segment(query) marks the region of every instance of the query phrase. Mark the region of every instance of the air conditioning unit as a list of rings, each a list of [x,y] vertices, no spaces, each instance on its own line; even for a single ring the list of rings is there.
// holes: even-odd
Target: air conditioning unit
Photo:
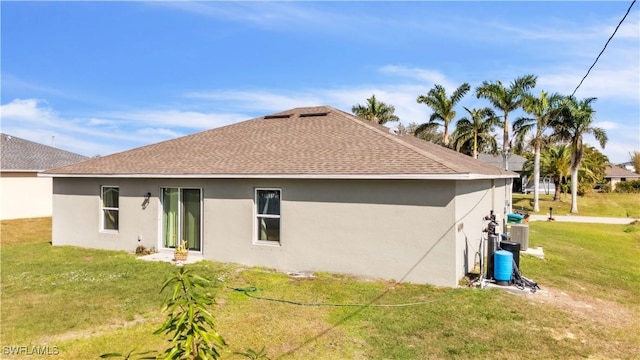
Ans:
[[[528,236],[529,230],[529,226],[526,224],[511,224],[510,227],[509,235],[511,242],[515,242],[520,244],[521,251],[526,251],[528,248],[528,244],[529,240]]]

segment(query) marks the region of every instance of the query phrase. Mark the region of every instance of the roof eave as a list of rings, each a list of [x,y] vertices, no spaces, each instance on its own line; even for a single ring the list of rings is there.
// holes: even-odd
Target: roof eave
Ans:
[[[35,172],[37,173],[45,171],[46,169],[7,169],[0,169],[0,172]]]
[[[518,178],[516,173],[508,174],[493,175],[485,174],[466,173],[448,174],[73,174],[51,173],[39,173],[38,176],[42,177],[65,178],[147,178],[170,179],[238,179],[242,178],[253,179],[345,179],[378,180],[470,180],[501,179]]]

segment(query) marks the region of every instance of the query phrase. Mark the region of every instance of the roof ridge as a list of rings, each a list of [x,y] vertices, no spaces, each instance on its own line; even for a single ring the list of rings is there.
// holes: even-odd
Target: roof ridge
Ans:
[[[460,169],[454,168],[448,165],[442,158],[432,154],[411,144],[407,142],[402,140],[398,135],[393,134],[381,130],[372,125],[367,123],[356,116],[341,110],[334,109],[340,111],[346,115],[348,115],[349,120],[359,124],[376,132],[404,147],[408,148],[429,159],[438,162],[442,166],[459,173]]]

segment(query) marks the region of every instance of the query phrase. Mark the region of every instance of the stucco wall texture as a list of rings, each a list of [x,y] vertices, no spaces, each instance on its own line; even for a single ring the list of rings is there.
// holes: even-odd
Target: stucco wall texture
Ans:
[[[500,215],[505,197],[504,180],[323,180],[301,179],[139,179],[117,178],[53,178],[53,244],[128,251],[133,252],[138,245],[161,250],[161,236],[162,204],[159,196],[163,187],[201,188],[202,192],[202,254],[205,259],[293,271],[315,271],[332,272],[418,283],[453,286],[474,266],[483,224],[482,219],[492,209]],[[267,245],[256,243],[254,196],[256,187],[281,189],[280,244]],[[101,232],[100,227],[100,188],[104,185],[120,188],[119,231],[115,233]],[[145,194],[151,192],[150,203],[145,204]]]

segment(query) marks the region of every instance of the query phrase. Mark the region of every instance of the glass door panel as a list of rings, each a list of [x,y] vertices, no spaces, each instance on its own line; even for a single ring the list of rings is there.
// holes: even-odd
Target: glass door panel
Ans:
[[[201,202],[201,189],[166,188],[162,188],[163,211],[162,218],[162,244],[164,248],[174,248],[179,245],[180,241],[186,241],[189,250],[197,251],[201,251],[201,223],[202,219]]]

